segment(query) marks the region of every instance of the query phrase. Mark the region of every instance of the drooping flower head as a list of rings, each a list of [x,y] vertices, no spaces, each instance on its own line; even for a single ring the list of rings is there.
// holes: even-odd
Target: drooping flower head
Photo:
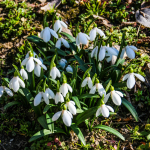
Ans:
[[[67,60],[65,59],[60,59],[59,61],[59,65],[64,69],[67,63]]]
[[[81,87],[85,87],[88,83],[88,87],[91,89],[93,85],[92,81],[90,77],[90,76],[89,72],[88,75],[83,81],[81,85]]]
[[[12,91],[8,88],[6,86],[2,85],[1,87],[0,85],[0,97],[3,95],[4,91],[10,96],[12,97],[13,95]]]
[[[28,75],[26,71],[25,71],[23,66],[21,66],[20,75],[22,76],[23,80],[28,80]]]
[[[58,20],[58,17],[55,18],[57,19],[54,25],[54,30],[56,33],[59,29],[59,34],[62,30],[62,26],[65,28],[67,28],[67,25],[62,21]]]
[[[72,73],[73,73],[73,69],[69,64],[66,68],[66,71]]]
[[[71,114],[76,115],[76,111],[75,102],[73,101],[68,100],[66,104],[66,106],[69,110]]]
[[[56,79],[56,77],[59,77],[60,79],[61,75],[60,72],[57,68],[55,63],[54,62],[53,67],[50,72],[50,77],[51,75],[52,79]]]
[[[82,44],[86,45],[88,42],[88,40],[90,40],[89,36],[86,34],[81,32],[79,33],[78,34],[76,38],[76,44],[78,47],[81,43]]]

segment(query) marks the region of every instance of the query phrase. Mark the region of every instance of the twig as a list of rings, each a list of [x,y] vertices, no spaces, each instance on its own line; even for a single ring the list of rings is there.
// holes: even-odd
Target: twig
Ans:
[[[139,32],[141,25],[141,23],[139,27],[138,26],[137,37],[138,37]]]
[[[4,146],[0,143],[0,146],[4,149],[2,150],[6,150]]]

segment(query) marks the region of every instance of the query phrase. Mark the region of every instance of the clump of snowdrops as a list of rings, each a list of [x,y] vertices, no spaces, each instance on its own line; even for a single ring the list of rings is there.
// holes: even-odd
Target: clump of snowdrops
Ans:
[[[111,42],[111,37],[106,37],[104,32],[95,26],[90,32],[89,34],[83,33],[77,28],[78,33],[76,38],[66,33],[62,32],[62,28],[67,28],[67,25],[57,17],[55,15],[52,20],[53,24],[53,28],[50,28],[46,21],[44,21],[44,29],[41,31],[40,38],[36,36],[30,36],[26,38],[37,46],[33,48],[29,42],[27,42],[25,47],[26,55],[24,59],[20,61],[20,66],[13,65],[15,69],[14,76],[12,79],[3,78],[3,82],[0,88],[0,95],[1,97],[4,91],[10,96],[16,94],[20,94],[22,97],[22,105],[30,104],[38,118],[38,122],[42,125],[43,129],[30,138],[30,142],[46,135],[57,133],[69,134],[70,130],[73,130],[77,135],[83,144],[86,145],[84,137],[80,129],[80,125],[83,121],[89,130],[90,131],[95,128],[103,129],[112,133],[124,140],[124,137],[119,132],[112,128],[101,124],[96,126],[93,125],[94,120],[99,117],[105,118],[116,114],[113,108],[115,105],[119,106],[123,103],[132,114],[137,122],[138,118],[137,114],[134,108],[124,97],[125,95],[121,88],[127,86],[130,90],[134,87],[136,80],[140,80],[144,82],[146,80],[140,74],[134,73],[130,65],[126,66],[122,65],[125,61],[124,57],[125,55],[130,59],[135,59],[135,53],[138,49],[132,45],[127,45],[124,32],[120,47],[120,51],[114,48]],[[84,49],[84,45],[89,45],[87,49]],[[124,74],[127,70],[130,72],[126,75]],[[123,81],[127,80],[127,82]]]

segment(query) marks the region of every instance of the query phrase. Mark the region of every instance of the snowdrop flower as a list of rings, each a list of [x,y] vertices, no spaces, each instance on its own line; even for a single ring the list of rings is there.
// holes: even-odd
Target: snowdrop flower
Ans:
[[[35,66],[35,65],[34,61],[40,65],[42,65],[42,62],[38,59],[33,57],[33,55],[30,51],[29,57],[24,59],[21,64],[22,66],[25,65],[26,65],[26,68],[28,72],[32,72],[34,70]]]
[[[13,95],[12,91],[8,88],[5,86],[0,86],[0,97],[3,95],[4,91],[10,96],[12,97]]]
[[[73,118],[72,114],[68,111],[67,110],[64,110],[60,111],[54,114],[52,118],[52,121],[56,121],[62,114],[62,119],[65,125],[69,127],[70,125],[71,127],[72,122],[72,118]]]
[[[52,68],[50,72],[50,77],[51,75],[52,79],[56,79],[56,77],[60,77],[59,78],[61,77],[60,71],[56,68],[56,64],[55,63],[53,68]]]
[[[34,106],[38,106],[43,100],[43,98],[45,102],[48,106],[49,102],[49,98],[48,95],[43,92],[39,92],[34,99]]]
[[[111,92],[107,94],[104,98],[104,102],[105,104],[108,100],[111,94],[111,97],[114,104],[118,106],[121,105],[121,97],[123,97],[123,94],[121,92],[117,91],[115,91],[113,86],[112,85],[110,89],[111,91]]]
[[[91,89],[93,85],[92,81],[90,77],[90,74],[88,74],[88,75],[83,81],[81,85],[81,87],[85,87],[88,83],[88,87]]]
[[[123,49],[121,53],[120,58],[123,58],[126,52],[127,56],[131,59],[134,59],[135,57],[135,51],[139,50],[134,46],[128,46],[128,45],[124,48]]]
[[[75,102],[74,101],[70,101],[66,103],[66,107],[69,109],[70,113],[73,113],[71,114],[76,115],[76,111]]]
[[[105,117],[109,117],[109,111],[114,112],[114,109],[110,106],[103,104],[102,104],[96,112],[96,117],[97,117],[101,114]]]
[[[9,83],[9,87],[11,90],[12,88],[14,92],[17,92],[19,90],[20,86],[23,88],[25,88],[25,84],[24,83],[18,76],[17,71],[16,73],[15,71],[14,76],[10,81]]]
[[[25,79],[28,80],[28,75],[26,71],[25,71],[23,66],[21,66],[20,74],[24,81]]]
[[[66,68],[66,71],[72,73],[73,73],[73,70],[71,66],[69,64]]]
[[[42,30],[40,34],[40,37],[44,39],[42,40],[47,43],[50,39],[51,38],[51,34],[56,38],[58,38],[58,36],[56,32],[48,27],[44,27],[46,28]]]
[[[95,94],[96,90],[98,90],[99,95],[102,96],[103,96],[103,93],[105,97],[106,93],[106,92],[102,85],[103,84],[100,84],[98,79],[96,79],[96,83],[91,89],[89,93],[91,94]]]
[[[56,33],[59,29],[59,34],[62,30],[62,26],[65,28],[67,28],[67,26],[63,21],[57,20],[54,25],[54,30]]]
[[[43,64],[39,65],[37,62],[35,65],[34,72],[34,74],[38,77],[40,77],[41,71],[41,67],[45,70],[47,70],[47,67]]]
[[[72,87],[68,84],[65,82],[60,86],[60,91],[65,98],[66,96],[66,95],[68,92],[69,90],[72,94]]]
[[[90,40],[89,36],[86,34],[81,32],[79,33],[78,34],[76,38],[76,45],[79,46],[81,44],[79,43],[84,44],[86,45],[88,42],[88,40]]]
[[[59,92],[57,92],[54,98],[55,102],[55,104],[59,104],[57,103],[59,102],[63,103],[64,101],[64,99],[61,93]]]
[[[94,57],[97,58],[98,52],[98,46],[97,46],[92,50],[91,57],[92,58]]]
[[[144,77],[139,74],[135,73],[134,74],[132,69],[131,68],[131,73],[125,75],[122,80],[124,81],[127,80],[127,86],[130,90],[131,89],[134,87],[135,83],[135,77],[133,76],[135,76],[140,80],[143,82],[145,82],[145,81]]]
[[[45,91],[46,98],[47,97],[50,99],[54,99],[55,97],[55,96],[52,90],[48,88],[48,85]]]
[[[31,51],[29,51],[28,51],[25,57],[25,58],[29,58],[29,56],[30,52],[32,53]],[[33,57],[36,58],[34,57],[39,56],[33,51]]]
[[[94,41],[96,37],[96,33],[98,33],[102,38],[102,35],[105,39],[105,35],[104,32],[96,27],[95,27],[90,31],[89,36],[90,34],[90,41]]]
[[[59,61],[59,65],[64,69],[67,63],[67,60],[66,59],[62,59],[60,60]]]
[[[41,54],[39,52],[38,58],[42,63],[43,65],[43,59],[41,58]]]
[[[68,42],[64,39],[61,37],[62,38],[58,38],[57,43],[56,41],[55,47],[59,49],[61,48],[61,43],[63,43],[63,44],[66,48],[70,48],[70,46]]]

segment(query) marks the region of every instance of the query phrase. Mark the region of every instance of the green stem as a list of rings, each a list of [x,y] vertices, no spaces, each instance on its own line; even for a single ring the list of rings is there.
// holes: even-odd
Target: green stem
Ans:
[[[90,131],[92,131],[92,127],[95,119],[96,117],[95,115],[93,119],[92,120],[92,122],[90,127]]]
[[[32,76],[32,88],[35,89],[35,80],[34,75],[34,71],[33,69]]]

